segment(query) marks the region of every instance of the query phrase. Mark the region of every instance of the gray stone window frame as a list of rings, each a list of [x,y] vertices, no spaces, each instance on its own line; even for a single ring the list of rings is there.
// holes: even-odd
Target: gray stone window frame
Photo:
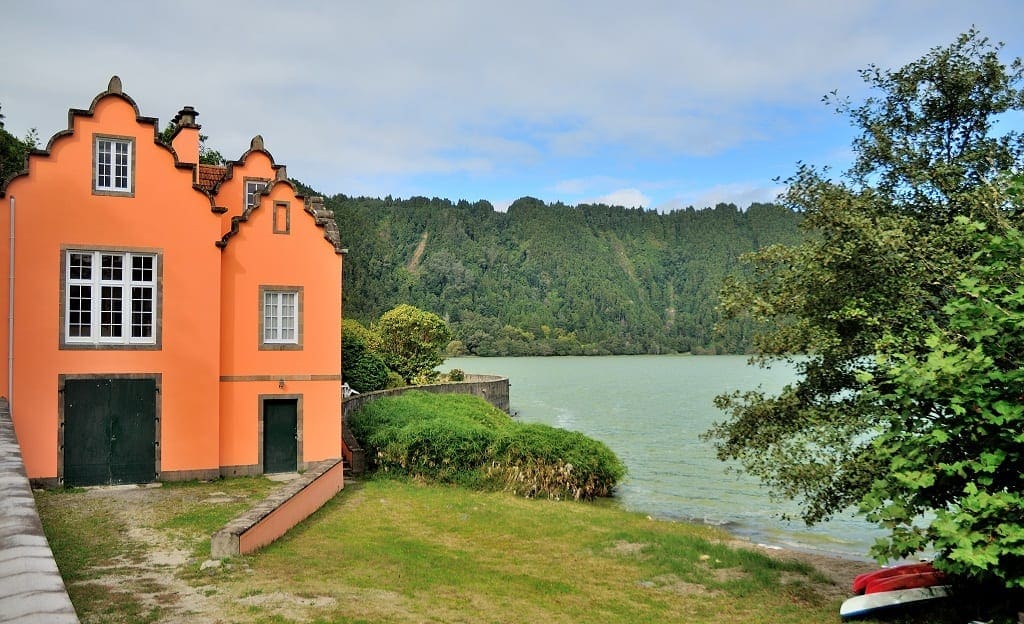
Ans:
[[[163,258],[164,254],[162,249],[81,245],[62,245],[60,251],[59,323],[58,330],[58,350],[162,350],[163,275]],[[155,291],[154,298],[154,342],[126,342],[122,343],[106,342],[68,342],[66,333],[67,295],[68,255],[73,252],[90,253],[96,252],[105,253],[127,253],[153,255],[156,259],[154,282]]]
[[[242,187],[243,194],[242,199],[242,203],[243,211],[255,207],[258,203],[257,194],[270,183],[270,179],[255,177],[244,177]],[[250,192],[250,184],[258,184],[254,191]],[[249,201],[252,196],[252,202]]]
[[[273,233],[286,235],[290,234],[290,203],[285,201],[275,201],[273,209]]]
[[[132,136],[117,135],[94,133],[92,140],[92,176],[90,184],[93,196],[135,197],[136,150],[136,139]],[[123,190],[115,188],[98,188],[99,164],[99,144],[101,140],[129,143],[129,165],[128,188]]]
[[[258,340],[259,350],[273,351],[296,350],[303,350],[304,328],[304,287],[297,285],[260,285],[258,300]],[[296,342],[265,342],[265,295],[270,292],[279,292],[296,293]]]

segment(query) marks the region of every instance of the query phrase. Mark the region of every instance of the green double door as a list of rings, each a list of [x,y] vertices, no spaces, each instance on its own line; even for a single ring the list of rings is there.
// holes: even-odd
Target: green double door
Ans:
[[[297,470],[298,446],[298,418],[297,399],[265,399],[263,407],[263,436],[264,473],[294,472]]]
[[[156,381],[152,379],[78,379],[64,381],[64,424],[63,441],[64,483],[68,486],[77,486],[150,482],[156,479]]]

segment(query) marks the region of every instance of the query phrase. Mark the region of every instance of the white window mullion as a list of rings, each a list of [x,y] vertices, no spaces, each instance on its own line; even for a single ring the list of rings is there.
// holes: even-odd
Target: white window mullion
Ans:
[[[121,340],[125,342],[133,342],[130,328],[131,318],[131,254],[126,253],[123,257],[123,268],[122,272],[120,305],[121,311]]]
[[[100,276],[102,269],[100,265],[101,260],[100,256],[97,252],[93,252],[92,257],[93,268],[91,274],[90,287],[91,291],[90,304],[90,331],[89,342],[97,343],[102,340],[102,289]]]

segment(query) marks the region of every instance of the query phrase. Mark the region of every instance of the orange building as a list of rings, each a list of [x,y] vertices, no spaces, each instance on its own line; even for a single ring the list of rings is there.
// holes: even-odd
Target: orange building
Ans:
[[[68,128],[52,137],[45,150],[33,150],[22,172],[0,183],[0,271],[10,277],[0,303],[9,320],[0,327],[0,349],[8,358],[0,373],[0,392],[7,395],[29,478],[49,485],[140,482],[294,471],[316,461],[341,456],[341,279],[343,252],[334,220],[319,199],[300,196],[257,136],[241,158],[222,167],[199,164],[199,130],[194,109],[185,106],[174,119],[175,130],[169,146],[159,138],[157,119],[142,116],[115,76],[86,110],[70,110]]]

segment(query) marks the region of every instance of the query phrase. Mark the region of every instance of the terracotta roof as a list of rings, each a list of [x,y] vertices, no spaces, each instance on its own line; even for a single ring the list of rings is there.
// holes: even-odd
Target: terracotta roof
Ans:
[[[215,188],[223,179],[227,171],[226,167],[214,165],[199,164],[197,174],[197,186],[211,193]]]

